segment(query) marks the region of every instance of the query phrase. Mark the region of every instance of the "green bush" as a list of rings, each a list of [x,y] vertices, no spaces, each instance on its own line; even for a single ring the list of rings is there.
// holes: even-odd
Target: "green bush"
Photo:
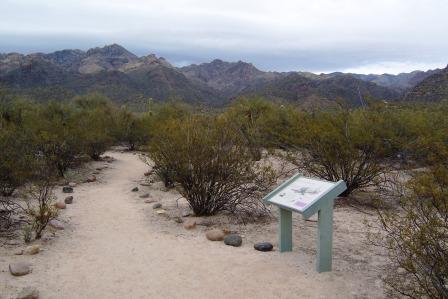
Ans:
[[[117,129],[115,133],[117,140],[124,142],[127,144],[129,150],[135,150],[139,146],[146,144],[150,138],[152,122],[152,115],[149,113],[138,115],[131,112],[123,108],[118,111],[116,123]]]
[[[305,125],[301,129],[291,128],[290,134],[302,135],[297,138],[296,150],[291,152],[290,157],[292,162],[303,172],[316,177],[331,181],[344,180],[347,186],[347,190],[341,196],[347,196],[355,190],[370,187],[377,185],[379,180],[389,167],[385,162],[387,154],[383,142],[383,131],[377,124],[379,115],[368,110],[360,110],[352,112],[346,111],[331,113],[323,112],[309,116],[305,121]]]
[[[399,202],[399,207],[397,211],[393,210],[379,211],[383,231],[373,236],[374,242],[387,250],[390,262],[385,270],[384,282],[388,288],[390,296],[405,296],[411,298],[448,298],[448,175],[447,165],[440,164],[436,167],[432,167],[430,171],[419,173],[406,185],[405,192]]]
[[[259,197],[261,193],[267,191],[267,186],[273,182],[272,171],[267,168],[256,168],[252,155],[239,131],[225,120],[208,117],[193,116],[182,119],[174,119],[166,122],[164,126],[159,130],[151,143],[149,155],[156,165],[173,171],[174,180],[181,186],[180,193],[185,197],[195,214],[199,216],[212,215],[221,211],[253,213],[260,207]]]
[[[113,135],[116,122],[114,121],[115,109],[112,103],[105,97],[96,94],[85,96],[75,98],[77,132],[74,134],[78,136],[78,141],[81,146],[81,151],[86,154],[94,160],[99,160],[101,155],[114,143],[114,139]]]

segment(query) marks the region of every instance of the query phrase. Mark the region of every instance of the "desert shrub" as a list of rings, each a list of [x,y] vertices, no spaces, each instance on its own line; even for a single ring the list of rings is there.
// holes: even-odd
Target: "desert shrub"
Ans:
[[[418,173],[407,184],[404,192],[399,202],[399,210],[379,210],[382,232],[374,235],[372,239],[378,245],[387,249],[390,262],[385,270],[384,280],[390,296],[405,296],[411,298],[448,298],[448,180],[448,170],[447,165],[440,164],[423,173]]]
[[[55,179],[57,179],[55,166],[50,159],[49,161],[46,156],[41,155],[36,157],[36,158],[31,165],[33,174],[32,183],[28,188],[26,204],[27,202],[26,212],[29,218],[31,226],[35,234],[35,238],[39,240],[42,236],[42,233],[52,219],[57,218],[57,208],[53,205],[55,198],[53,192]]]
[[[147,143],[150,137],[152,121],[152,116],[148,113],[138,115],[131,112],[123,108],[117,112],[116,123],[116,128],[115,135],[117,140],[124,142],[127,144],[129,150],[135,150],[139,146]]]
[[[64,172],[70,167],[76,165],[79,156],[81,152],[80,142],[81,138],[78,132],[78,125],[76,122],[76,116],[73,109],[69,104],[60,102],[51,102],[47,104],[39,106],[37,113],[27,116],[27,126],[32,134],[28,144],[34,147],[35,154],[43,155],[49,163],[51,162],[55,167],[60,176],[64,176]]]
[[[347,190],[341,196],[347,196],[355,190],[377,185],[379,180],[388,169],[388,165],[384,163],[387,152],[383,146],[382,129],[376,124],[380,115],[368,110],[358,110],[353,112],[345,111],[330,113],[323,112],[308,116],[302,129],[291,128],[290,133],[302,135],[297,138],[296,150],[290,152],[289,158],[301,171],[320,178],[331,181],[344,180],[347,186]]]
[[[28,163],[30,159],[30,153],[28,150],[27,138],[23,131],[19,130],[13,126],[9,126],[8,128],[3,128],[0,132],[0,195],[9,196],[20,186],[26,182],[29,176],[29,168]]]
[[[23,239],[26,244],[30,243],[32,240],[32,236],[33,230],[32,226],[28,225],[25,225],[23,228],[22,233]]]
[[[115,110],[113,104],[104,96],[93,94],[94,95],[80,96],[75,99],[76,114],[77,134],[79,143],[81,146],[81,151],[89,156],[94,160],[99,160],[101,155],[113,144],[114,140],[113,136],[115,123],[114,118]]]
[[[238,129],[224,120],[208,117],[192,116],[180,120],[176,119],[166,122],[165,126],[159,130],[151,143],[149,155],[155,164],[173,171],[174,181],[181,186],[180,193],[185,197],[195,214],[199,216],[206,215],[212,215],[220,211],[254,213],[260,205],[259,199],[261,193],[266,192],[273,179],[271,169],[262,167],[257,168],[255,164],[251,153]]]
[[[254,159],[258,161],[262,158],[262,149],[268,142],[264,133],[265,126],[264,125],[265,118],[269,115],[274,114],[275,108],[274,104],[260,98],[242,98],[235,102],[234,102],[232,106],[228,108],[224,115],[228,120],[232,122],[240,132],[241,135]]]

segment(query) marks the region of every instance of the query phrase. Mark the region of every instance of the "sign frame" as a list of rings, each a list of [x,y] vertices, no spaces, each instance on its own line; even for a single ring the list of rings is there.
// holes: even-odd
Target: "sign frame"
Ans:
[[[285,252],[292,251],[292,211],[303,215],[304,219],[308,219],[315,214],[318,213],[318,244],[316,268],[318,272],[327,272],[332,270],[332,250],[333,228],[333,213],[334,199],[347,189],[345,182],[341,180],[337,182],[331,182],[319,179],[304,177],[301,173],[297,173],[281,184],[262,199],[267,204],[271,204],[279,207],[279,248],[280,252]],[[281,192],[286,189],[300,178],[304,178],[327,183],[333,183],[332,187],[326,190],[310,202],[303,211],[298,210],[279,203],[269,201]]]

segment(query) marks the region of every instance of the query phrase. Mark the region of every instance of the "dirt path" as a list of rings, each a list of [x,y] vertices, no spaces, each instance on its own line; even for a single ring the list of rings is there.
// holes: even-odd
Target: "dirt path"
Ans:
[[[367,292],[357,279],[357,273],[342,273],[338,271],[317,275],[312,264],[314,255],[300,255],[296,252],[283,254],[277,252],[263,253],[253,251],[253,243],[245,242],[242,247],[234,248],[206,240],[201,229],[187,232],[178,224],[178,234],[167,231],[150,206],[139,201],[137,195],[131,191],[148,167],[133,154],[113,152],[109,154],[117,159],[103,173],[98,182],[90,184],[83,184],[75,188],[75,203],[68,207],[62,218],[68,221],[66,230],[57,233],[58,237],[44,246],[44,251],[34,256],[15,256],[12,252],[0,257],[0,289],[7,298],[16,293],[16,289],[27,286],[35,286],[40,290],[41,298],[48,299],[95,298],[360,298],[377,293],[378,297],[382,296],[381,290]],[[22,277],[12,277],[7,270],[7,265],[13,261],[29,261],[33,266],[33,273]]]

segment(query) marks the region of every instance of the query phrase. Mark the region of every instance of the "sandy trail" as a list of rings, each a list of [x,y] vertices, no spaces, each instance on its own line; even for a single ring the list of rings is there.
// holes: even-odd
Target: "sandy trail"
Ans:
[[[365,298],[363,287],[357,280],[357,273],[342,273],[336,270],[331,273],[318,274],[314,272],[314,255],[299,255],[295,252],[282,254],[278,252],[262,253],[252,250],[253,243],[245,242],[242,247],[234,248],[206,240],[201,229],[185,232],[180,225],[178,234],[169,232],[161,224],[161,218],[131,190],[142,177],[147,168],[135,154],[113,152],[108,154],[117,159],[104,172],[97,183],[83,184],[75,188],[75,202],[64,212],[62,219],[68,220],[68,229],[59,233],[57,238],[44,246],[45,250],[36,256],[16,256],[12,253],[0,258],[0,281],[7,298],[16,292],[15,288],[34,286],[40,290],[41,298],[47,299],[92,298]],[[22,277],[12,277],[6,269],[9,262],[22,260],[29,261],[33,266],[33,273]],[[382,292],[378,289],[378,297],[382,297]]]

